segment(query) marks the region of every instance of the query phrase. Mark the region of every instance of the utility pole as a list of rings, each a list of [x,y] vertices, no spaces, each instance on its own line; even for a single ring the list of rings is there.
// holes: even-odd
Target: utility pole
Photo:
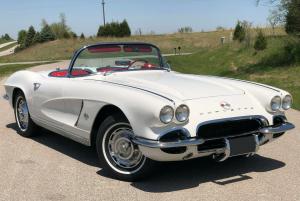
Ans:
[[[106,25],[105,16],[105,4],[104,0],[102,0],[103,16],[103,21],[104,27]]]

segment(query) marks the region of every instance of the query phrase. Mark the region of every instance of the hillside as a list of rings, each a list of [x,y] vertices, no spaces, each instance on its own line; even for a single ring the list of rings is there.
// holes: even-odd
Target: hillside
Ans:
[[[279,87],[292,93],[294,100],[294,108],[300,109],[300,82],[299,78],[300,72],[300,64],[288,64],[283,51],[285,45],[290,38],[287,37],[268,38],[268,48],[262,52],[256,53],[253,48],[245,48],[243,45],[235,44],[226,45],[223,47],[212,49],[201,50],[195,54],[186,56],[177,56],[169,57],[168,59],[173,69],[174,70],[185,73],[214,75],[244,79],[263,83]]]
[[[71,57],[75,50],[85,45],[97,43],[101,42],[128,41],[134,41],[149,42],[154,44],[160,47],[163,53],[173,53],[175,47],[182,46],[182,52],[194,52],[200,49],[205,48],[214,48],[220,46],[220,38],[226,36],[227,42],[230,37],[232,30],[225,30],[223,31],[188,33],[182,34],[152,35],[134,36],[122,38],[88,38],[84,40],[76,40],[72,39],[64,40],[58,40],[46,43],[40,44],[35,45],[16,54],[5,57],[0,57],[0,62],[30,61],[43,60],[53,60],[68,59]],[[280,29],[276,29],[276,35],[283,35],[285,34],[283,30],[279,28]],[[264,29],[266,35],[271,35],[271,30],[269,29]]]

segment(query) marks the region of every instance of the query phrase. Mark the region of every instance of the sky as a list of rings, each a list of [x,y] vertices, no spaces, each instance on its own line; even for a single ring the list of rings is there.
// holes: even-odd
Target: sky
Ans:
[[[178,28],[186,26],[191,26],[194,31],[208,31],[213,30],[218,26],[229,28],[233,28],[238,20],[246,20],[251,22],[256,26],[263,26],[267,24],[267,19],[269,12],[269,7],[260,5],[256,6],[256,0],[105,0],[106,22],[127,20],[133,33],[140,27],[143,33],[149,33],[153,30],[156,34],[171,33],[176,32]],[[99,25],[103,23],[101,0],[7,0],[0,0],[0,35],[7,33],[16,38],[18,31],[22,29],[27,29],[31,24],[39,31],[41,27],[41,20],[45,18],[48,23],[57,22],[59,19],[59,13],[65,13],[67,20],[67,24],[71,27],[73,31],[79,35],[83,32],[87,36],[96,34],[98,29]]]

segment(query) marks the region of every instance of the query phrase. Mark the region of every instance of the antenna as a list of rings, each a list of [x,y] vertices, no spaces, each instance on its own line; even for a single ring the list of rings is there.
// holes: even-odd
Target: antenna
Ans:
[[[103,14],[103,21],[104,27],[106,25],[105,16],[105,4],[104,0],[102,0],[102,4]]]

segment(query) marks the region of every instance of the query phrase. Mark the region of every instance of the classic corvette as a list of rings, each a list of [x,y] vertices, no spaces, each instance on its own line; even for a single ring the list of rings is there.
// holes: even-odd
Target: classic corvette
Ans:
[[[31,137],[38,133],[38,129],[42,127],[86,145],[95,147],[102,166],[112,173],[116,178],[124,180],[135,180],[144,176],[150,171],[154,161],[178,161],[191,159],[199,157],[210,156],[217,161],[222,161],[234,156],[253,156],[261,146],[279,138],[287,131],[294,128],[294,125],[288,122],[285,116],[285,111],[291,108],[292,98],[288,92],[280,89],[262,84],[240,80],[210,76],[196,75],[189,75],[171,71],[170,67],[155,45],[144,43],[102,43],[83,47],[75,52],[68,69],[57,69],[45,72],[19,71],[10,76],[5,83],[6,98],[14,109],[15,117],[20,134],[25,137]]]

